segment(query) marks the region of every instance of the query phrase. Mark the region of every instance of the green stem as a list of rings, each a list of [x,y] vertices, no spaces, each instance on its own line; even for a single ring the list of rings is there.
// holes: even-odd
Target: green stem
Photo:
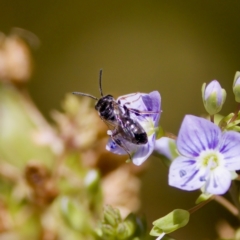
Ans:
[[[192,208],[188,210],[190,214],[194,213],[195,212],[207,204],[215,198],[213,197],[211,197],[205,201],[200,203]]]

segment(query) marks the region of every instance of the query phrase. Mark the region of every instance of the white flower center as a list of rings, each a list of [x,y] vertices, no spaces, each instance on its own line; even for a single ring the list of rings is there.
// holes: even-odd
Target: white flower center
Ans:
[[[219,152],[215,150],[205,150],[207,151],[203,151],[198,158],[199,163],[200,161],[200,166],[204,168],[206,168],[211,171],[212,171],[219,166],[223,164],[223,155]]]
[[[201,181],[207,181],[207,180],[213,171],[224,164],[224,159],[223,155],[219,152],[215,150],[206,150],[205,152],[204,150],[196,160],[198,161],[199,165],[200,168],[204,169],[204,176],[203,174],[200,178]]]
[[[145,131],[147,133],[148,137],[152,135],[153,134],[155,134],[156,130],[157,130],[154,125],[154,122],[152,118],[147,118],[143,121],[139,121],[139,122]]]

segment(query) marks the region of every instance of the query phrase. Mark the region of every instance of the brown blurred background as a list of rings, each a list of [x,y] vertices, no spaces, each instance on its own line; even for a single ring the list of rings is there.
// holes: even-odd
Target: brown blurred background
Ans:
[[[201,100],[201,83],[217,79],[228,92],[227,103],[222,112],[227,113],[234,110],[235,106],[231,89],[233,77],[236,71],[240,69],[240,1],[207,0],[197,1],[156,1],[119,1],[86,1],[78,0],[66,1],[0,0],[0,31],[8,34],[12,27],[18,27],[26,29],[36,34],[41,42],[40,48],[33,51],[35,62],[34,76],[28,85],[32,97],[47,118],[49,111],[60,106],[60,102],[66,93],[74,91],[80,91],[99,96],[98,87],[98,70],[103,67],[103,93],[111,93],[116,96],[138,91],[147,92],[154,90],[160,91],[162,98],[162,107],[163,111],[161,121],[163,128],[176,134],[184,114],[192,114],[199,115],[205,112]],[[167,171],[158,159],[151,157],[149,168],[143,177],[142,206],[141,213],[146,215],[149,223],[166,214],[174,208],[191,208],[198,194],[179,191],[167,186]],[[235,220],[221,207],[214,203],[210,203],[200,211],[192,215],[190,224],[173,234],[177,239],[212,239],[216,237],[215,224],[218,219],[226,217],[236,226]]]

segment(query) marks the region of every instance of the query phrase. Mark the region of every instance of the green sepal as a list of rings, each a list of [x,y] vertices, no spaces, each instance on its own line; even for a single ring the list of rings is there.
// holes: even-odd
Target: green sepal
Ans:
[[[233,88],[235,85],[237,80],[240,76],[240,71],[237,71],[235,74],[233,82]]]
[[[151,236],[159,236],[164,233],[166,233],[164,234],[170,233],[182,227],[183,227],[189,222],[190,214],[188,211],[181,209],[175,209],[175,210],[171,212],[165,216],[153,222],[154,227],[152,229],[150,233]]]
[[[203,84],[201,89],[203,102],[205,105],[204,100],[205,102],[204,98],[205,100],[204,92],[205,94],[206,83],[203,83]]]
[[[232,181],[233,180],[234,180],[238,178],[238,174],[234,171],[230,171]]]
[[[239,132],[240,131],[240,127],[236,125],[239,125],[240,123],[240,113],[239,111],[238,115],[234,121],[231,121],[231,120],[234,116],[235,114],[234,113],[230,113],[229,115],[225,117],[220,121],[219,126],[222,130],[230,130]]]
[[[122,220],[121,218],[120,211],[116,208],[111,207],[113,206],[108,205],[104,207],[104,211],[103,220],[104,223],[113,226],[111,227],[116,227]]]
[[[228,130],[237,131],[235,132],[240,132],[240,126],[235,126],[230,129]]]
[[[117,231],[117,237],[120,239],[127,239],[131,236],[132,236],[135,230],[135,227],[133,222],[131,221],[125,221],[123,222],[118,224]]]
[[[237,85],[233,87],[233,92],[235,96],[235,101],[239,103],[240,103],[240,85]]]
[[[221,120],[218,125],[222,130],[227,129],[228,125],[228,123],[232,118],[234,115],[234,113],[231,113],[229,114],[221,119]]]
[[[236,84],[236,83],[240,76],[240,72],[238,70],[235,74],[233,84],[233,92],[235,96],[235,101],[239,103],[240,103],[240,85],[238,84]]]
[[[156,129],[156,139],[158,139],[166,135],[165,134],[165,133],[162,127],[160,126],[154,129]]]
[[[195,202],[197,204],[198,204],[209,199],[212,195],[213,194],[206,193],[202,193],[197,199]]]
[[[101,227],[103,234],[104,238],[102,239],[114,239],[114,238],[116,234],[116,233],[115,229],[111,226],[107,224],[102,224],[102,227]]]
[[[215,94],[215,92],[210,95],[206,101],[204,101],[204,105],[207,112],[211,115],[213,115],[217,113],[221,110],[226,98],[226,92],[223,88],[222,90],[222,97],[223,95],[222,103],[220,104],[218,103],[217,94],[216,92]]]

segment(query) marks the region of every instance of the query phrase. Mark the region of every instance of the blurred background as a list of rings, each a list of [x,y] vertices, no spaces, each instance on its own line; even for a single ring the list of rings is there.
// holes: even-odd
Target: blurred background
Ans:
[[[15,27],[23,28],[35,34],[41,40],[38,48],[32,50],[34,65],[34,71],[27,87],[34,102],[47,119],[50,119],[49,112],[54,109],[60,109],[60,104],[66,94],[75,91],[86,92],[98,97],[98,77],[99,69],[103,67],[103,93],[112,93],[115,97],[134,92],[149,92],[153,90],[158,90],[162,98],[162,113],[160,124],[167,131],[177,134],[180,125],[184,115],[189,114],[200,115],[204,113],[201,97],[201,89],[202,83],[217,79],[226,90],[228,94],[226,103],[222,113],[225,114],[234,111],[235,105],[232,90],[232,83],[235,72],[240,69],[240,2],[219,0],[205,1],[165,1],[161,0],[149,1],[105,1],[84,1],[80,0],[64,1],[38,1],[26,0],[22,1],[2,0],[0,4],[0,31],[7,34]],[[142,183],[141,194],[141,208],[140,213],[145,215],[151,227],[152,221],[166,214],[175,208],[183,208],[188,209],[193,206],[198,193],[183,192],[167,186],[167,171],[158,158],[151,157],[146,171],[141,176]],[[190,223],[186,227],[171,235],[179,239],[213,239],[217,236],[215,223],[222,218],[227,218],[234,227],[238,223],[220,206],[213,202],[192,215]]]

